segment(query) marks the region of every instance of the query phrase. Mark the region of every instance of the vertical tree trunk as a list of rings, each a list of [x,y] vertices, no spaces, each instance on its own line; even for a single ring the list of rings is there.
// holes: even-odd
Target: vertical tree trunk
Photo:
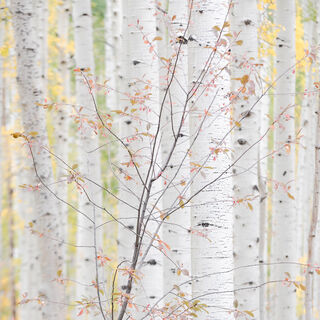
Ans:
[[[258,105],[250,111],[258,97],[258,84],[257,79],[259,75],[257,71],[258,57],[258,43],[257,30],[258,16],[256,0],[243,0],[234,4],[231,13],[231,30],[236,34],[240,33],[235,41],[243,41],[242,45],[235,44],[232,48],[233,58],[231,71],[232,77],[232,85],[234,94],[239,95],[233,102],[233,116],[235,121],[239,122],[240,126],[235,128],[233,135],[234,160],[244,154],[233,169],[233,192],[234,201],[241,201],[234,206],[233,212],[234,216],[234,262],[235,268],[259,264],[259,250],[260,232],[259,228],[260,214],[257,161],[258,163],[258,144],[246,153],[246,149],[256,143],[259,138],[259,127],[260,123]],[[240,291],[235,293],[235,298],[238,302],[239,310],[254,310],[255,317],[258,317],[259,301],[259,266],[248,268],[240,268],[234,271],[234,281],[235,289],[252,286],[251,290]],[[249,77],[243,82],[244,77]],[[249,168],[248,172],[244,171]]]
[[[69,0],[65,0],[58,6],[58,35],[59,41],[58,45],[59,53],[59,75],[61,78],[61,82],[59,85],[63,88],[62,93],[62,97],[60,98],[61,104],[58,105],[58,108],[54,116],[54,126],[56,138],[56,142],[54,147],[54,151],[56,155],[67,162],[68,162],[68,152],[69,150],[68,145],[69,123],[70,109],[68,105],[70,102],[70,77],[69,64],[70,64],[68,51],[69,33],[69,21],[71,8],[71,4]],[[57,160],[56,178],[58,182],[57,193],[60,198],[67,200],[67,185],[63,176],[67,174],[66,168],[63,167],[62,163]],[[68,219],[68,206],[60,201],[59,204],[59,210],[61,225],[60,224],[61,232],[61,239],[66,241],[67,233],[68,229],[67,225]],[[63,273],[65,276],[66,268],[66,261],[64,263]],[[63,254],[66,258],[66,247],[63,247]]]
[[[158,52],[159,56],[168,59],[168,62],[160,61],[160,105],[162,102],[167,90],[171,75],[168,71],[168,64],[172,71],[176,61],[178,58],[174,79],[166,96],[162,119],[161,129],[162,135],[161,145],[162,155],[162,168],[166,163],[169,156],[170,158],[167,168],[163,174],[163,188],[169,188],[163,193],[162,206],[164,211],[171,207],[184,189],[184,185],[189,179],[189,170],[188,157],[184,157],[189,145],[189,123],[187,114],[185,109],[187,105],[188,73],[188,46],[185,44],[181,44],[175,40],[183,36],[187,28],[188,14],[188,7],[186,1],[182,1],[170,0],[163,4],[163,8],[158,8],[157,18],[158,20],[158,35],[163,39],[158,42]],[[163,240],[172,248],[168,253],[169,257],[183,270],[187,270],[191,273],[190,248],[190,209],[187,207],[180,209],[165,220],[162,230]],[[180,275],[180,271],[168,260],[164,256],[163,271],[163,281],[164,294],[173,289],[173,286],[186,279],[187,273]],[[191,293],[191,288],[189,284],[183,291],[187,298]],[[178,135],[177,144],[171,157],[170,152]],[[172,297],[169,295],[165,301],[172,304]],[[179,132],[181,121],[184,123]],[[181,164],[181,170],[176,174]]]
[[[79,131],[79,170],[82,175],[89,178],[101,186],[100,157],[100,153],[98,147],[98,137],[90,126],[90,121],[99,121],[97,117],[95,107],[87,84],[84,76],[89,78],[87,71],[77,72],[76,79],[76,99],[78,111],[82,114],[83,122]],[[92,17],[90,0],[73,0],[73,7],[74,33],[76,67],[81,70],[90,69],[89,73],[94,74],[95,70],[93,52]],[[95,229],[101,220],[102,213],[94,204],[102,206],[102,189],[93,184],[86,181],[83,192],[79,196],[79,209],[89,217],[91,221],[79,213],[78,217],[77,246],[94,246],[95,233],[97,237],[97,249],[101,250],[101,229]],[[78,247],[76,261],[77,279],[80,283],[76,289],[77,299],[85,298],[96,302],[98,301],[97,290],[93,284],[97,285],[96,262],[96,257],[94,248],[82,248]],[[87,317],[91,319],[101,319],[101,315],[99,309],[93,308]],[[99,308],[98,303],[94,303],[96,307]],[[90,153],[93,150],[97,151]]]
[[[119,85],[120,59],[119,53],[121,25],[121,11],[120,0],[106,0],[106,7],[105,30],[105,35],[106,69],[106,85],[110,88],[107,92],[106,98],[107,104],[107,108],[110,110],[114,110],[118,109],[119,99]]]
[[[309,181],[313,179],[314,173],[314,159],[315,127],[314,114],[315,110],[314,105],[316,104],[317,98],[314,94],[306,93],[303,97],[300,119],[301,137],[299,140],[298,167],[297,195],[298,215],[298,225],[299,256],[303,256],[307,255],[308,248],[307,250],[308,235],[310,224],[310,219],[312,208],[313,186]],[[311,2],[305,0],[303,8],[305,22],[304,23],[304,38],[309,45],[309,51],[316,43],[316,24],[309,15],[308,9]],[[315,74],[313,70],[315,69],[314,61],[311,65],[307,64],[305,72],[306,91],[310,92],[314,90],[314,80]]]
[[[123,145],[119,145],[120,151],[120,168],[119,187],[120,199],[125,200],[131,207],[121,201],[119,205],[119,217],[124,223],[127,228],[119,225],[119,262],[125,262],[124,266],[129,267],[134,259],[132,255],[135,236],[130,230],[136,232],[137,216],[142,210],[138,210],[143,192],[143,184],[147,179],[147,169],[150,165],[152,142],[151,135],[155,133],[155,129],[158,119],[158,60],[153,50],[156,44],[152,43],[156,33],[155,7],[153,2],[139,0],[134,2],[126,0],[122,2],[123,14],[123,35],[121,52],[122,60],[121,69],[122,85],[121,110],[130,115],[121,117],[120,137],[132,153],[132,158]],[[142,311],[144,306],[154,303],[162,294],[162,285],[161,254],[156,248],[152,247],[144,263],[140,264],[138,274],[142,279],[135,286],[134,302],[138,309],[126,310],[137,319],[144,314]],[[154,212],[149,220],[141,250],[142,255],[150,238],[158,224]],[[127,283],[127,276],[119,276],[120,289],[124,292],[128,290]],[[148,210],[143,218],[145,223],[148,219]],[[119,320],[123,315],[123,308],[119,315]]]
[[[229,102],[225,100],[225,96],[229,91],[229,76],[224,70],[226,64],[225,60],[220,61],[219,54],[214,54],[214,48],[217,44],[217,50],[223,52],[224,47],[218,41],[218,36],[213,31],[213,27],[216,26],[221,29],[225,28],[224,23],[227,14],[228,2],[222,0],[216,1],[211,0],[207,1],[193,1],[189,42],[189,86],[200,86],[197,95],[191,97],[193,90],[190,94],[190,142],[192,142],[198,131],[201,121],[208,115],[196,142],[192,147],[190,160],[192,175],[191,195],[195,193],[210,181],[227,169],[229,163],[228,152],[224,150],[229,148],[230,142],[229,138],[225,139],[223,143],[219,144],[229,128],[229,121],[226,108]],[[203,312],[198,315],[198,319],[214,319],[218,320],[229,319],[230,315],[221,308],[232,308],[233,295],[229,290],[233,291],[233,272],[224,272],[233,268],[232,245],[232,231],[231,188],[231,180],[221,179],[204,190],[193,200],[191,208],[191,225],[192,229],[191,250],[192,277],[202,277],[194,280],[192,284],[192,293],[194,297],[216,291],[227,291],[227,293],[206,296],[201,298],[201,302],[213,307],[208,309],[209,314]],[[212,152],[204,166],[210,168],[201,170],[202,174],[195,175],[196,170],[193,164],[201,165],[206,158]],[[205,77],[199,77],[206,69],[208,70]],[[213,79],[217,89],[212,88]],[[221,74],[215,78],[213,77],[222,70]],[[208,274],[216,274],[212,276],[203,276]],[[206,63],[209,58],[209,67]],[[213,72],[212,77],[209,72]]]
[[[319,146],[320,142],[320,100],[319,93],[315,95],[310,93],[305,97],[301,117],[302,124],[306,132],[303,137],[302,153],[304,157],[300,160],[305,164],[300,166],[304,171],[298,174],[305,176],[302,180],[300,188],[304,188],[304,194],[301,189],[301,196],[299,205],[301,209],[300,214],[304,212],[302,219],[301,229],[306,223],[309,228],[308,234],[304,235],[303,240],[308,240],[304,251],[307,255],[306,285],[305,302],[305,320],[313,320],[316,316],[316,311],[319,311],[319,299],[317,290],[319,281],[318,276],[315,272],[314,267],[319,263],[319,245],[317,246],[319,239],[319,190],[320,168],[320,150]],[[308,41],[310,50],[316,45],[320,32],[319,19],[315,18],[307,11],[311,16],[306,16],[308,29],[306,31],[306,35],[310,40]],[[319,65],[317,69],[313,61],[307,73],[307,91],[313,92],[314,88],[314,80],[319,81]],[[306,7],[310,9],[310,6],[319,13],[320,5],[316,2],[306,2]],[[310,178],[315,179],[312,187],[310,184]],[[313,71],[315,67],[317,71],[315,75]],[[314,169],[314,173],[309,171]],[[316,114],[316,120],[313,119]],[[313,159],[313,163],[310,163]]]
[[[61,260],[60,247],[58,243],[49,239],[50,237],[59,238],[59,220],[56,210],[56,202],[39,180],[35,175],[34,165],[42,182],[47,185],[53,182],[50,155],[40,145],[47,145],[47,136],[44,111],[36,105],[42,102],[43,93],[40,86],[40,46],[34,23],[35,18],[31,0],[22,1],[14,0],[12,4],[12,10],[16,44],[17,60],[17,74],[18,88],[22,113],[22,119],[25,135],[32,131],[37,132],[37,136],[33,140],[32,148],[35,164],[28,162],[28,183],[34,186],[40,185],[40,189],[35,192],[30,192],[26,197],[32,197],[33,207],[32,213],[26,215],[26,220],[32,222],[31,228],[47,236],[40,239],[33,235],[33,255],[28,263],[30,267],[30,273],[36,272],[38,279],[37,288],[27,288],[34,295],[45,301],[44,306],[37,306],[32,319],[61,319],[61,309],[59,305],[62,288],[60,284],[52,281],[56,276]]]
[[[274,160],[274,178],[275,184],[273,202],[273,240],[272,253],[274,262],[279,263],[297,261],[297,252],[296,207],[294,198],[295,184],[294,166],[295,162],[295,146],[293,142],[295,138],[294,119],[294,108],[295,100],[294,95],[289,93],[295,92],[295,76],[293,70],[289,68],[295,65],[295,2],[288,0],[277,1],[277,8],[275,18],[276,25],[280,25],[280,31],[276,39],[276,64],[277,76],[284,75],[275,86],[275,106],[274,117],[278,122],[275,127],[274,134],[275,148],[276,152]],[[296,288],[292,285],[288,286],[280,283],[276,286],[275,293],[275,315],[277,319],[294,319],[296,316]],[[290,277],[284,273],[287,272],[293,278],[296,270],[293,265],[282,264],[277,264],[273,269],[273,280],[280,280]]]
[[[69,39],[69,22],[71,11],[71,2],[68,0],[62,0],[57,8],[58,21],[57,34],[58,43],[57,44],[59,52],[58,59],[58,69],[60,81],[59,85],[62,87],[62,95],[59,99],[60,103],[54,111],[53,119],[55,134],[55,138],[54,153],[60,158],[68,163],[68,154],[69,150],[68,146],[69,126],[70,121],[69,120],[71,109],[68,103],[70,103],[70,86],[71,82],[70,75],[70,65],[68,49]],[[55,159],[56,161],[56,175],[57,185],[56,192],[59,197],[60,198],[66,201],[68,200],[68,189],[65,176],[67,173],[66,169],[60,161]],[[60,219],[60,239],[64,241],[68,241],[68,211],[69,207],[64,203],[60,201],[58,204],[59,215]],[[63,264],[61,267],[62,277],[64,279],[67,275],[67,264],[68,266],[67,251],[68,247],[64,244],[62,248]],[[62,311],[66,312],[66,308],[61,307]]]
[[[319,102],[318,100],[317,123],[316,131],[315,154],[315,169],[314,182],[313,201],[312,216],[311,220],[309,233],[308,238],[308,266],[306,274],[306,293],[305,300],[306,320],[312,320],[314,307],[313,302],[313,281],[315,257],[315,243],[318,241],[319,235],[317,235],[317,228],[319,213],[319,199],[320,201],[319,192],[320,166],[320,145],[319,147],[320,139],[320,113]]]

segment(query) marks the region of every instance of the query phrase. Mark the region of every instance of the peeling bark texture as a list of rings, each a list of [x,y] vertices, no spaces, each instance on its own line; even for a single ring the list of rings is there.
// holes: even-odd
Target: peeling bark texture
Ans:
[[[234,201],[243,201],[235,204],[233,209],[234,223],[233,239],[234,243],[234,264],[235,268],[259,263],[259,253],[260,231],[258,227],[260,218],[260,208],[257,165],[259,150],[257,145],[245,153],[248,148],[259,140],[259,105],[249,111],[257,100],[258,80],[259,75],[257,71],[258,57],[258,38],[257,34],[258,14],[256,0],[244,0],[234,3],[231,12],[231,31],[238,34],[236,41],[243,41],[243,45],[239,46],[236,42],[232,49],[231,77],[232,81],[232,92],[240,96],[233,101],[233,117],[235,121],[241,122],[241,126],[234,129],[233,136],[233,158],[236,159],[244,154],[233,168],[233,193]],[[250,268],[240,268],[234,271],[234,283],[235,289],[246,287],[253,287],[249,290],[235,292],[235,298],[238,302],[239,310],[253,310],[256,320],[259,316],[259,295],[260,291],[257,287],[259,283],[259,266]],[[245,84],[238,80],[246,76],[250,77]],[[242,89],[245,92],[239,93]]]
[[[208,158],[204,166],[214,169],[201,169],[202,174],[191,174],[191,195],[195,193],[225,170],[230,162],[227,151],[222,151],[230,148],[230,142],[228,137],[220,146],[219,143],[229,129],[228,113],[225,109],[229,102],[225,95],[229,92],[229,76],[225,69],[226,61],[215,54],[208,71],[203,79],[199,78],[199,74],[206,69],[206,63],[212,53],[212,49],[217,43],[217,35],[213,31],[213,26],[222,27],[226,18],[228,6],[228,1],[208,0],[210,1],[194,1],[192,11],[188,48],[189,82],[190,89],[195,85],[199,85],[199,92],[194,96],[190,97],[190,143],[198,132],[206,110],[210,112],[195,143],[192,147],[190,161],[192,163],[202,164]],[[231,180],[222,178],[206,188],[193,199],[191,209],[191,226],[192,230],[191,245],[192,277],[205,276],[192,282],[192,294],[194,299],[199,295],[206,295],[199,300],[209,306],[217,306],[208,308],[209,314],[203,312],[198,314],[198,319],[223,320],[232,318],[231,314],[218,307],[232,308],[233,298],[233,293],[211,294],[215,291],[233,291],[233,272],[222,273],[233,268],[232,244],[232,202],[230,197],[231,185]],[[213,77],[210,73],[211,70],[214,75],[222,71],[215,81],[216,89],[212,86],[208,87]],[[218,50],[223,51],[222,47],[218,45]],[[217,98],[213,97],[218,93]],[[207,276],[215,273],[219,274]]]
[[[102,212],[94,204],[102,206],[102,189],[91,183],[86,181],[84,187],[88,197],[83,191],[79,196],[79,207],[80,211],[85,213],[94,223],[90,221],[82,215],[78,214],[77,246],[94,246],[94,234],[96,231],[97,243],[97,250],[101,250],[102,233],[102,227],[95,230],[95,226],[99,225],[102,219]],[[92,17],[90,0],[73,0],[73,7],[75,53],[76,67],[82,69],[90,68],[90,73],[93,75],[95,70],[93,52]],[[79,170],[82,175],[89,178],[101,186],[100,157],[100,152],[98,148],[98,137],[88,123],[84,122],[79,132]],[[93,248],[81,248],[77,247],[77,254],[76,269],[77,271],[76,278],[81,284],[77,285],[76,290],[77,299],[87,298],[97,301],[97,290],[91,283],[96,281],[95,258],[95,253]],[[98,120],[94,104],[84,77],[79,71],[76,76],[76,98],[78,111],[82,106],[83,108],[81,112],[84,118],[91,119],[98,122]],[[102,316],[97,308],[88,315],[88,319],[101,319]],[[99,278],[100,288],[104,290],[103,281],[102,268],[99,268]],[[97,151],[89,153],[93,150]],[[88,77],[87,73],[84,74]]]
[[[22,111],[22,120],[25,133],[35,131],[37,135],[32,145],[35,164],[38,173],[44,183],[49,185],[53,181],[50,156],[41,146],[47,146],[47,136],[44,111],[35,104],[43,102],[43,94],[41,86],[41,56],[39,40],[34,22],[35,17],[31,0],[15,0],[10,3],[13,16],[17,57],[17,79],[20,104]],[[45,237],[39,238],[35,235],[31,235],[29,244],[32,248],[33,252],[28,263],[30,273],[36,272],[38,276],[37,286],[27,288],[31,297],[39,297],[45,301],[54,301],[59,303],[46,302],[43,306],[37,305],[31,313],[33,319],[62,319],[61,309],[59,304],[62,293],[63,287],[52,280],[56,278],[56,274],[61,264],[61,248],[58,242],[53,241]],[[33,204],[32,212],[26,218],[27,223],[32,221],[32,229],[49,237],[59,238],[59,218],[56,210],[57,204],[55,200],[42,185],[39,191],[28,194]],[[35,175],[33,164],[26,159],[28,183],[35,186],[41,183]]]
[[[297,261],[297,221],[296,202],[289,195],[295,196],[295,176],[294,172],[295,156],[295,143],[294,112],[295,96],[288,94],[295,91],[295,74],[290,67],[294,68],[295,60],[295,2],[290,0],[282,0],[276,2],[277,8],[275,18],[276,25],[280,25],[281,28],[276,39],[276,58],[275,65],[278,77],[283,74],[282,78],[278,80],[275,86],[275,96],[274,119],[278,120],[274,130],[274,149],[277,150],[274,156],[273,180],[275,184],[273,198],[273,240],[272,249],[273,262],[288,262]],[[274,287],[274,297],[275,305],[271,307],[274,311],[274,319],[294,319],[296,315],[296,288],[293,286],[287,286],[280,283]],[[274,266],[271,271],[272,280],[282,280],[288,277],[285,272],[289,273],[291,277],[295,277],[298,268],[292,265],[283,265],[279,264]]]

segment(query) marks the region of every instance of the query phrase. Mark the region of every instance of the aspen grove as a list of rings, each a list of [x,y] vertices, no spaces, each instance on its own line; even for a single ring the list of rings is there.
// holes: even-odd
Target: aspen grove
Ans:
[[[320,320],[320,75],[320,2],[316,0],[0,0],[0,254],[0,320],[233,320]]]

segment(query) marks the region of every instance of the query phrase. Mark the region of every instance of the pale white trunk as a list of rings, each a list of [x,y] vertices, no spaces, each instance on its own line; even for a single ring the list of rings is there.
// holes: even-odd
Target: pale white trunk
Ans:
[[[118,109],[119,99],[119,84],[120,60],[119,53],[121,25],[121,11],[120,0],[106,0],[105,34],[106,68],[106,85],[108,88],[106,96],[107,108],[110,110]]]
[[[300,228],[306,231],[302,238],[304,242],[304,252],[307,257],[306,283],[305,304],[305,320],[311,320],[316,318],[319,311],[319,299],[318,295],[319,275],[315,272],[314,267],[319,265],[319,245],[316,244],[319,242],[319,190],[320,168],[320,158],[319,154],[320,150],[319,146],[320,142],[320,110],[319,106],[320,100],[319,93],[309,93],[305,98],[305,103],[301,112],[301,120],[306,132],[303,136],[304,140],[303,151],[305,166],[301,166],[303,171],[298,175],[305,175],[305,179],[302,181],[305,194],[301,191],[301,196],[299,205],[301,209],[300,215],[303,211],[302,224]],[[320,34],[319,19],[314,22],[311,18],[308,22],[308,28],[306,31],[306,35],[309,39],[308,43],[311,51],[316,44]],[[306,70],[307,76],[307,91],[313,92],[314,88],[314,82],[319,80],[319,63],[316,67],[314,60],[309,70]],[[318,2],[313,1],[305,3],[319,12],[320,6]],[[312,177],[314,181],[313,185],[309,182]],[[315,75],[314,69],[317,70]]]
[[[198,314],[198,319],[229,319],[233,317],[227,312],[228,308],[233,309],[233,276],[232,272],[223,273],[233,268],[232,245],[232,224],[231,179],[220,179],[200,193],[191,203],[191,222],[192,232],[191,245],[192,277],[202,277],[192,281],[192,294],[194,299],[200,295],[206,295],[199,301],[208,305],[208,314],[204,312]],[[202,165],[203,161],[210,155],[204,166],[214,168],[201,170],[205,175],[198,174],[195,178],[195,170],[191,175],[191,195],[218,176],[230,163],[228,155],[221,150],[230,147],[230,138],[226,139],[222,145],[217,146],[220,141],[229,129],[229,120],[225,110],[221,110],[229,103],[225,96],[229,91],[229,76],[224,70],[215,82],[217,89],[211,89],[207,92],[202,92],[204,88],[213,78],[209,73],[202,79],[198,94],[190,99],[190,141],[192,142],[205,114],[205,109],[210,112],[193,147],[190,159],[191,163]],[[217,36],[214,32],[213,25],[222,28],[227,14],[228,1],[216,1],[210,0],[205,2],[201,1],[194,1],[192,12],[189,42],[189,86],[198,85],[198,76],[205,69],[205,65],[216,44]],[[226,64],[225,60],[220,61],[217,54],[211,63],[211,70],[215,75]],[[218,96],[213,100],[218,88],[219,88]],[[224,47],[219,46],[218,50],[224,51]],[[212,294],[216,291],[225,293]],[[215,153],[217,147],[221,152]],[[207,236],[210,241],[201,235]]]
[[[82,69],[90,68],[89,73],[94,74],[93,40],[92,27],[91,0],[73,0],[73,7],[74,33],[76,67]],[[101,189],[92,183],[85,181],[85,190],[89,198],[94,204],[91,203],[83,191],[79,196],[79,210],[87,215],[93,221],[89,221],[83,214],[78,214],[78,225],[82,227],[77,229],[77,246],[94,246],[95,231],[97,240],[97,250],[101,249],[101,228],[95,230],[95,226],[99,225],[103,212],[94,205],[102,206],[102,193]],[[85,121],[79,131],[79,172],[101,186],[100,157],[99,148],[96,152],[88,153],[98,148],[98,137]],[[96,258],[94,248],[81,248],[77,247],[76,268],[77,271],[76,278],[81,284],[77,285],[76,290],[76,300],[86,298],[94,301],[98,301],[97,290],[92,283],[97,281],[96,276]],[[84,118],[99,122],[96,113],[95,107],[86,82],[80,71],[76,75],[76,99],[78,111],[83,106],[82,114]],[[98,302],[95,306],[86,317],[89,319],[101,319],[102,316],[100,312]],[[105,289],[101,284],[101,272],[99,272],[99,284],[101,289]],[[85,77],[89,77],[88,72],[84,72]]]
[[[133,161],[138,164],[138,168],[142,180],[146,179],[147,169],[150,164],[152,139],[145,134],[154,134],[158,118],[158,60],[154,58],[154,53],[149,51],[150,46],[145,43],[141,31],[137,29],[137,19],[143,28],[143,32],[149,41],[154,40],[156,29],[156,23],[154,5],[154,1],[144,1],[140,0],[135,2],[124,0],[122,4],[123,12],[123,26],[121,56],[122,60],[121,67],[122,84],[121,93],[121,110],[133,115],[132,117],[126,116],[121,119],[120,135],[133,154]],[[123,171],[119,176],[120,198],[134,207],[130,207],[124,203],[119,202],[119,217],[127,227],[119,226],[119,262],[126,261],[123,265],[130,266],[134,247],[135,235],[129,230],[136,231],[137,216],[139,204],[142,193],[143,185],[132,163],[128,166],[123,163],[130,163],[131,159],[126,149],[120,143],[120,166]],[[134,290],[135,298],[133,302],[137,305],[138,310],[126,310],[138,319],[143,315],[142,308],[148,304],[152,305],[162,294],[162,273],[161,269],[162,259],[161,253],[152,247],[144,263],[140,266],[138,275],[142,277],[138,284],[134,284]],[[143,255],[150,238],[159,223],[153,219],[157,216],[154,212],[148,223],[147,231],[148,235],[145,235],[141,251]],[[126,291],[127,276],[119,276],[120,290]],[[142,99],[144,90],[151,94],[150,98]],[[147,208],[152,208],[152,198]],[[132,180],[124,180],[128,175]],[[148,210],[143,220],[147,220]],[[135,96],[135,92],[140,92],[141,95]],[[149,89],[145,88],[150,80]],[[152,190],[156,190],[153,185]],[[135,103],[131,102],[138,99]]]
[[[54,113],[53,122],[54,120],[55,140],[54,151],[55,155],[68,163],[68,154],[69,150],[68,146],[69,124],[69,119],[71,111],[67,104],[70,103],[70,85],[69,56],[67,50],[69,38],[69,22],[71,7],[71,3],[69,0],[65,0],[60,3],[57,9],[58,18],[57,37],[59,39],[57,44],[59,52],[59,76],[61,80],[59,84],[62,88],[62,95],[59,99],[60,103]],[[58,197],[66,201],[68,200],[68,190],[65,175],[68,173],[62,162],[57,159],[55,159],[57,165],[56,168],[56,176],[57,186],[56,190]],[[60,219],[60,239],[64,241],[68,241],[68,211],[69,207],[63,202],[59,202],[58,207]],[[62,248],[63,264],[61,267],[62,277],[63,278],[67,277],[67,268],[68,262],[67,255],[68,247],[64,244]]]
[[[274,118],[280,120],[275,126],[274,134],[275,148],[276,152],[274,158],[273,179],[275,183],[273,197],[273,241],[272,250],[273,262],[277,263],[297,261],[297,248],[296,209],[295,200],[291,198],[295,193],[295,177],[294,173],[295,155],[295,146],[293,142],[295,138],[294,119],[294,107],[295,99],[294,94],[288,94],[295,92],[295,75],[292,69],[288,69],[295,64],[295,2],[290,0],[277,1],[277,8],[275,18],[275,24],[282,26],[276,40],[276,64],[277,76],[284,75],[275,85],[275,97]],[[296,288],[292,285],[286,286],[279,282],[275,288],[274,296],[275,304],[272,308],[274,309],[275,320],[286,319],[294,319],[296,316]],[[288,277],[285,272],[289,273],[293,281],[298,269],[294,265],[286,264],[276,264],[272,270],[272,280],[280,281]],[[283,146],[287,144],[286,148]]]
[[[188,159],[185,155],[189,145],[189,126],[187,114],[184,110],[186,103],[188,86],[187,81],[188,64],[187,55],[187,44],[180,45],[176,40],[179,36],[183,36],[187,26],[188,12],[187,2],[170,0],[163,4],[162,8],[158,10],[157,18],[158,20],[158,35],[163,39],[158,42],[158,56],[170,59],[172,67],[174,65],[178,54],[178,59],[174,79],[166,96],[162,118],[161,128],[162,136],[161,146],[162,154],[162,167],[165,166],[169,156],[170,159],[162,176],[163,189],[168,188],[164,192],[162,200],[163,214],[173,205],[184,188],[184,182],[189,181],[190,175]],[[170,258],[176,265],[164,258],[163,269],[163,284],[164,294],[173,289],[174,285],[186,279],[187,272],[178,276],[178,269],[191,271],[190,250],[190,209],[185,207],[172,214],[169,219],[164,221],[163,228],[163,239],[172,249],[167,253]],[[167,70],[168,63],[163,60],[160,63],[160,104],[162,103],[167,90],[171,75]],[[191,283],[181,289],[186,295],[186,297],[190,297],[191,291]],[[174,141],[178,135],[178,139],[172,157],[170,152],[174,145]],[[172,295],[166,296],[166,302],[172,302]],[[183,117],[183,126],[179,129]],[[163,12],[167,11],[168,15]],[[174,15],[175,19],[171,20]],[[181,170],[179,168],[182,163]]]
[[[259,138],[259,105],[250,110],[258,98],[258,88],[256,66],[258,62],[257,11],[256,0],[242,0],[241,2],[235,3],[231,12],[231,29],[235,34],[240,33],[236,41],[243,41],[243,45],[239,46],[236,42],[232,48],[233,63],[231,68],[233,93],[239,95],[233,104],[233,116],[235,121],[240,122],[240,127],[235,128],[233,134],[233,159],[241,158],[233,169],[233,194],[235,205],[233,211],[234,219],[234,265],[236,269],[234,273],[234,285],[236,290],[245,287],[250,289],[236,292],[235,296],[240,310],[249,310],[254,312],[255,319],[259,318],[259,280],[259,250],[260,232],[259,227],[260,213],[257,163],[259,151],[257,145],[246,152],[248,148],[256,143]],[[241,79],[248,75],[248,82],[244,84],[236,79]],[[249,265],[257,265],[249,268],[241,268]],[[238,92],[244,87],[246,91],[242,93]]]
[[[314,132],[315,128],[314,114],[315,110],[314,106],[317,100],[317,96],[313,93],[307,93],[314,91],[314,87],[315,75],[313,71],[315,67],[314,63],[306,67],[306,92],[303,98],[300,120],[301,136],[299,141],[298,168],[297,196],[298,214],[297,218],[298,222],[299,256],[303,256],[307,254],[307,245],[310,222],[310,216],[312,209],[313,185],[309,182],[313,180],[314,173],[314,150],[315,136]],[[304,34],[304,38],[308,43],[310,50],[316,43],[316,24],[312,20],[308,19],[308,5],[311,1],[305,1],[304,12],[307,18],[304,24],[305,28]]]
[[[17,58],[17,73],[18,88],[22,113],[22,120],[25,133],[33,131],[38,133],[32,148],[37,171],[41,179],[46,184],[53,183],[50,155],[40,145],[47,145],[47,136],[44,111],[35,104],[42,102],[43,92],[41,91],[40,48],[39,40],[37,36],[37,28],[33,22],[35,18],[31,0],[23,1],[15,0],[11,2],[15,35]],[[38,276],[36,288],[28,288],[32,295],[40,296],[46,302],[43,307],[39,305],[33,308],[32,319],[61,319],[61,309],[59,304],[62,290],[62,286],[52,280],[56,278],[61,260],[60,245],[46,237],[39,238],[32,234],[31,241],[32,254],[28,263],[30,275],[35,272]],[[32,197],[32,212],[25,219],[33,223],[32,228],[50,237],[59,238],[59,217],[55,210],[56,202],[52,195],[41,185],[40,190],[32,193],[26,197]],[[28,183],[34,185],[41,184],[35,173],[32,162],[28,161]]]
[[[320,145],[319,147],[320,139],[320,109],[318,105],[317,116],[316,138],[315,145],[315,155],[314,159],[315,167],[314,183],[313,198],[313,202],[312,215],[310,224],[310,228],[308,236],[308,266],[306,274],[306,293],[305,300],[306,320],[310,320],[314,319],[313,313],[314,309],[313,300],[313,281],[315,256],[315,243],[319,240],[319,236],[317,233],[317,228],[319,212],[319,201],[320,199],[319,194],[320,164]],[[318,103],[319,106],[319,100]]]
[[[267,136],[259,142],[258,185],[260,197],[260,220],[259,227],[260,231],[259,244],[259,253],[260,273],[260,284],[267,281],[267,266],[263,265],[268,261],[267,243],[268,245],[268,199],[269,199],[267,182],[268,178],[268,156],[269,152],[268,141],[269,137]],[[260,137],[269,129],[270,99],[269,93],[261,98],[258,108],[260,121]],[[259,97],[266,90],[268,85],[267,82],[271,68],[270,67],[270,57],[266,55],[262,55],[259,62],[263,65],[259,68],[260,74],[260,82],[256,89]],[[266,307],[267,303],[267,289],[265,285],[260,288],[260,294],[259,319],[262,320],[267,319],[267,311]],[[266,23],[266,17],[259,12],[258,19],[259,27]],[[259,38],[259,47],[264,45],[263,40]]]

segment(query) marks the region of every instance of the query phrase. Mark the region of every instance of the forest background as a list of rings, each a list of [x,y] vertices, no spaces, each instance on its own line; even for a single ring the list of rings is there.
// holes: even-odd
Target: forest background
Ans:
[[[319,68],[320,6],[316,0],[278,0],[201,1],[93,0],[0,0],[0,11],[1,199],[0,237],[0,319],[204,319],[320,319],[319,175],[320,171]]]

